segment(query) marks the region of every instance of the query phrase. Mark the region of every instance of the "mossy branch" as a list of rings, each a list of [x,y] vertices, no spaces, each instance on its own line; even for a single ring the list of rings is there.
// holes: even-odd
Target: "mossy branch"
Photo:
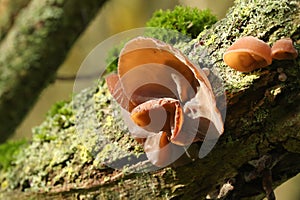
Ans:
[[[76,39],[87,26],[89,22],[97,12],[105,0],[94,0],[82,1],[76,0],[72,1],[64,0],[32,0],[16,17],[13,21],[4,22],[0,24],[1,33],[0,37],[2,40],[0,44],[0,111],[1,115],[0,120],[0,143],[4,141],[16,128],[35,101],[42,90],[47,84],[53,80],[56,71],[65,58],[68,51]],[[13,13],[24,4],[30,1],[18,1],[20,3],[11,10],[9,10],[10,3],[7,7],[9,17],[13,17]],[[5,15],[1,13],[1,16]]]
[[[176,199],[204,199],[208,193],[211,198],[219,198],[237,199],[246,198],[251,199],[267,197],[272,200],[272,189],[300,172],[300,103],[300,57],[292,61],[276,61],[269,67],[252,73],[244,74],[235,71],[226,66],[222,60],[222,55],[227,47],[240,37],[246,35],[252,35],[264,40],[270,44],[282,37],[291,37],[296,44],[296,48],[300,51],[300,30],[299,26],[300,4],[298,0],[236,0],[235,5],[229,12],[226,17],[211,28],[201,33],[196,40],[184,45],[183,49],[189,49],[185,53],[195,62],[202,61],[201,53],[204,48],[208,51],[208,59],[215,64],[215,69],[225,82],[227,102],[227,113],[225,125],[225,131],[212,151],[204,158],[179,167],[167,167],[151,173],[130,174],[126,172],[131,169],[115,170],[102,164],[108,160],[112,162],[119,159],[119,152],[114,152],[109,149],[116,143],[122,148],[122,159],[131,159],[141,152],[137,144],[127,133],[122,122],[118,107],[113,101],[105,85],[101,82],[98,87],[91,88],[82,92],[69,104],[60,105],[44,123],[35,130],[32,144],[23,151],[15,161],[15,165],[2,175],[3,185],[3,190],[12,192],[3,194],[55,198],[76,198],[113,199],[123,198]],[[288,78],[283,82],[277,78],[282,69]],[[106,143],[99,139],[99,132],[108,137],[111,143]],[[194,143],[189,150],[197,149],[202,144]],[[16,193],[17,189],[29,191],[21,194]],[[137,163],[135,167],[143,167],[146,163]]]
[[[2,40],[9,31],[9,30],[12,26],[13,25],[17,15],[18,15],[21,10],[29,4],[30,0],[19,0],[13,1],[5,0],[0,2],[0,41]]]

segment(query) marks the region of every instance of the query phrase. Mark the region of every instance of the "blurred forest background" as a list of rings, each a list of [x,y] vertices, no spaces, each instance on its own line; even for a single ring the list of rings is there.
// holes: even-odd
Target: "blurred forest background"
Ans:
[[[63,80],[59,77],[71,77],[75,75],[81,64],[84,59],[93,48],[104,40],[113,35],[133,28],[144,27],[147,20],[150,19],[154,11],[160,9],[171,9],[178,5],[185,5],[202,9],[208,8],[220,19],[225,16],[226,11],[233,4],[233,0],[156,0],[132,0],[128,1],[120,0],[109,0],[102,8],[90,25],[77,41],[69,53],[68,57],[62,65],[57,73],[57,79],[45,89],[40,96],[39,99],[31,111],[12,137],[12,140],[32,137],[31,136],[31,129],[35,126],[39,125],[44,119],[46,113],[55,102],[63,100],[69,100],[72,98],[73,86],[73,80]],[[276,194],[278,200],[295,200],[300,199],[300,174],[298,176],[290,180],[275,190]]]

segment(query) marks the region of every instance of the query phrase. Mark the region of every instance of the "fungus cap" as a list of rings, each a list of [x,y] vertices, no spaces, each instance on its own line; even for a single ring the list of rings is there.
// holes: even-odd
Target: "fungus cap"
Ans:
[[[271,47],[263,41],[256,38],[252,36],[247,36],[239,39],[230,46],[226,51],[223,56],[223,59],[226,64],[232,68],[238,71],[243,72],[248,72],[252,71],[256,69],[265,67],[271,64],[272,62],[271,51]]]
[[[271,54],[273,59],[280,60],[291,60],[297,58],[298,54],[297,50],[294,48],[292,40],[289,38],[284,38],[277,41],[273,44],[272,49],[271,47],[272,52]]]

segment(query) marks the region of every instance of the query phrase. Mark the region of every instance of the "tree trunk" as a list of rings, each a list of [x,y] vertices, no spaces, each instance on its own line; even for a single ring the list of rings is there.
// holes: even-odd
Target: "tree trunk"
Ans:
[[[0,120],[0,143],[6,140],[14,131],[33,104],[42,90],[53,80],[56,71],[66,56],[68,51],[76,39],[87,26],[89,22],[97,12],[105,0],[72,1],[68,0],[58,1],[35,0],[29,1],[21,0],[17,2],[11,2],[3,1],[1,5],[6,12],[1,13],[0,30],[0,68],[1,72],[0,77],[0,111],[1,115]]]
[[[237,38],[247,35],[252,35],[272,44],[281,37],[291,37],[296,44],[298,51],[300,42],[300,2],[296,0],[236,0],[235,5],[228,13],[226,17],[210,29],[200,34],[199,38],[181,48],[189,50],[185,52],[193,61],[199,61],[200,53],[204,48],[208,48],[209,61],[214,63],[215,68],[225,82],[227,102],[227,112],[225,124],[225,131],[212,151],[206,157],[181,166],[172,166],[147,173],[127,173],[134,168],[142,168],[149,163],[137,162],[135,166],[118,170],[105,166],[102,161],[113,163],[120,161],[119,151],[113,152],[108,150],[116,143],[127,153],[122,153],[122,160],[133,160],[136,142],[123,130],[124,125],[119,114],[113,115],[111,111],[119,112],[117,105],[113,103],[105,85],[99,84],[99,87],[91,88],[82,92],[69,104],[62,105],[39,127],[35,130],[32,143],[17,157],[16,165],[9,170],[2,179],[7,191],[12,187],[13,193],[6,191],[5,195],[26,195],[47,198],[58,198],[123,199],[204,199],[208,195],[212,198],[235,199],[260,199],[266,196],[272,200],[274,196],[272,189],[300,172],[300,78],[300,59],[289,61],[273,61],[272,65],[264,69],[251,73],[240,73],[227,67],[222,60],[222,56],[225,50]],[[111,143],[106,145],[99,137],[100,134],[108,137]],[[277,79],[282,70],[288,78],[284,81]],[[188,151],[199,148],[200,143],[193,143]],[[26,189],[27,193],[17,193],[18,189],[22,191]]]

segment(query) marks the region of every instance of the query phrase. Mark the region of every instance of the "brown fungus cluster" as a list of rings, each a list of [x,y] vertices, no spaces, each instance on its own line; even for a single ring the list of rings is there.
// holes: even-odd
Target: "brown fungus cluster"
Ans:
[[[127,43],[120,53],[118,64],[118,73],[109,75],[106,79],[110,92],[114,98],[128,115],[130,119],[127,124],[132,136],[143,145],[144,150],[149,160],[155,165],[159,167],[163,167],[169,165],[177,159],[179,154],[183,152],[187,146],[194,142],[203,141],[207,134],[211,137],[217,138],[224,132],[222,116],[216,105],[216,101],[212,89],[211,85],[204,71],[192,64],[185,55],[171,46],[153,38],[137,37]]]
[[[223,59],[226,64],[232,68],[238,71],[243,72],[250,72],[257,69],[269,66],[272,62],[272,60],[291,60],[297,58],[298,54],[297,50],[294,48],[292,40],[289,38],[284,38],[277,41],[273,44],[272,48],[265,42],[256,38],[252,36],[247,36],[239,39],[230,46],[223,55]]]
[[[241,38],[231,45],[226,51],[223,56],[223,59],[227,65],[238,71],[244,72],[248,72],[252,71],[256,69],[265,67],[271,64],[272,63],[271,50],[270,46],[263,41],[256,38],[252,36],[249,36]]]

